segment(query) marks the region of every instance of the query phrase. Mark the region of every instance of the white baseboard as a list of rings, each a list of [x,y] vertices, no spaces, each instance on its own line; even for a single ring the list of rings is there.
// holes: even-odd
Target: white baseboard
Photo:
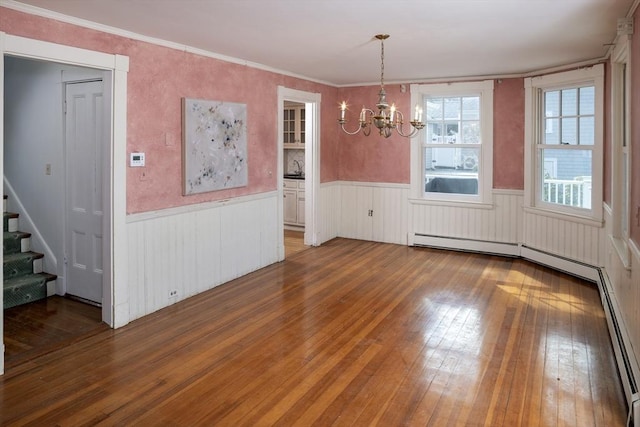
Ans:
[[[508,243],[483,241],[416,234],[409,237],[410,246],[422,246],[454,250],[484,253],[512,257],[520,257],[542,265],[550,267],[557,270],[595,282],[599,280],[599,271],[596,267],[562,257],[537,250],[523,245]]]
[[[562,271],[591,281],[597,282],[599,279],[599,269],[595,267],[559,256],[536,250],[525,246],[520,246],[520,256],[527,260],[550,267],[556,270]]]
[[[437,248],[458,250],[462,251],[477,252],[507,256],[520,256],[520,249],[518,245],[514,244],[473,240],[453,238],[425,235],[415,234],[408,240],[411,242],[410,246],[424,246]]]

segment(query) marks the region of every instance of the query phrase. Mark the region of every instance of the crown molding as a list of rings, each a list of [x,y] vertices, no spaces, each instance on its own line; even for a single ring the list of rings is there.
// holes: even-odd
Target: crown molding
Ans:
[[[284,70],[271,67],[266,65],[216,53],[186,45],[143,35],[125,30],[70,16],[26,4],[13,0],[0,0],[0,7],[4,7],[25,13],[66,23],[118,36],[148,43],[196,55],[219,60],[226,62],[245,66],[290,77],[312,82],[333,87],[337,87],[335,84],[301,75]]]

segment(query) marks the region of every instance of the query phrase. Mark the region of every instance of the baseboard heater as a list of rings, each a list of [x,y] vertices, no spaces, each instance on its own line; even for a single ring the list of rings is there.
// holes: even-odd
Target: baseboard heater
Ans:
[[[413,237],[411,246],[426,247],[522,258],[594,282],[597,286],[607,321],[611,341],[619,373],[629,410],[627,421],[627,426],[640,427],[640,396],[636,379],[640,377],[640,370],[636,357],[626,349],[632,349],[630,340],[623,321],[620,312],[617,302],[611,291],[611,285],[607,275],[602,269],[579,262],[522,245],[436,236],[416,233]]]
[[[629,410],[629,414],[627,425],[632,425],[635,427],[640,427],[640,396],[638,392],[636,379],[638,371],[638,366],[635,357],[630,358],[630,354],[626,349],[631,347],[629,338],[623,323],[618,320],[619,309],[616,300],[612,297],[610,292],[611,286],[608,278],[601,269],[598,269],[600,279],[597,283],[606,317],[616,360],[618,368]],[[629,424],[632,418],[634,424]]]

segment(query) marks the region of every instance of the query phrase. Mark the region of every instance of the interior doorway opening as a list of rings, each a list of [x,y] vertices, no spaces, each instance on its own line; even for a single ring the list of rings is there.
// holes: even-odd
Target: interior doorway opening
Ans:
[[[126,136],[127,76],[129,65],[128,57],[120,55],[110,54],[30,39],[0,32],[0,56],[3,60],[0,64],[0,107],[6,111],[5,90],[5,58],[14,57],[94,69],[100,71],[105,86],[104,91],[111,116],[107,126],[108,138],[108,154],[105,158],[105,175],[104,210],[109,213],[108,218],[104,223],[104,236],[110,249],[103,254],[104,280],[101,320],[108,325],[115,328],[126,325],[129,321],[128,296],[126,285],[127,266],[126,223],[126,163],[113,160],[126,158]],[[4,325],[0,321],[0,334],[3,338],[0,354],[0,374],[4,374]],[[0,132],[0,153],[4,156],[5,141],[4,132]],[[6,129],[6,116],[0,113],[0,128]],[[0,163],[0,172],[4,178],[4,157]],[[36,118],[32,118],[34,127],[38,125]],[[116,289],[114,283],[124,284]],[[49,170],[45,164],[44,175]],[[5,300],[2,294],[0,302]],[[114,188],[117,183],[120,187]]]
[[[111,87],[111,73],[102,70],[16,56],[4,55],[3,60],[3,106],[6,113],[3,118],[3,193],[5,197],[5,209],[15,217],[19,233],[25,233],[21,246],[40,261],[32,269],[56,277],[47,284],[48,291],[31,300],[4,301],[3,308],[5,329],[3,334],[7,359],[14,364],[35,355],[50,351],[98,326],[104,320],[101,308],[105,295],[111,294],[111,285],[99,276],[91,294],[82,293],[87,281],[70,278],[69,271],[70,255],[88,253],[74,246],[70,234],[77,236],[69,215],[78,209],[67,209],[68,201],[78,201],[78,190],[89,190],[94,199],[89,202],[92,212],[110,212],[102,206],[109,203],[103,195],[109,193],[109,184],[103,180],[104,171],[110,170],[105,158],[110,148],[108,126],[112,121],[111,96],[103,90]],[[110,241],[102,241],[106,228],[102,222],[88,221],[97,229],[89,237],[92,241],[89,246],[98,251],[90,255],[101,267],[110,263],[102,254]],[[86,152],[78,154],[74,147],[83,145],[95,153],[87,159]],[[69,87],[78,87],[94,86],[88,93],[70,92]],[[70,303],[63,296],[71,294],[85,297]],[[77,301],[90,301],[94,307],[83,308]],[[94,113],[89,122],[85,113],[90,111]],[[84,136],[77,133],[84,128]],[[76,319],[69,323],[63,319]],[[74,153],[75,159],[68,158]]]
[[[286,217],[290,220],[292,210],[295,206],[295,211],[298,218],[298,226],[303,223],[304,237],[304,245],[311,246],[319,246],[318,231],[318,199],[320,178],[319,167],[319,160],[320,134],[319,130],[321,97],[319,93],[306,92],[279,86],[278,91],[278,175],[280,232],[279,237],[279,256],[281,260],[285,258],[284,235],[285,209],[289,209]],[[296,194],[295,205],[290,203],[285,207],[285,190],[287,197],[293,197],[292,188],[285,188],[285,179],[290,179],[296,172],[300,172],[295,189]],[[285,110],[294,110],[299,112],[297,116],[285,115]],[[285,164],[285,150],[289,151],[287,157],[287,164]],[[300,150],[295,154],[290,154],[294,150]]]

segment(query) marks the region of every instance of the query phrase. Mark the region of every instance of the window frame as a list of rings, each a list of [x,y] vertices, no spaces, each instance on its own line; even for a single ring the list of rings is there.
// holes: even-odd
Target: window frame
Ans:
[[[611,213],[612,217],[611,238],[620,259],[627,270],[631,268],[630,240],[631,212],[630,202],[631,192],[630,168],[631,150],[631,56],[629,37],[621,37],[617,41],[611,56],[611,176]]]
[[[604,64],[596,64],[588,67],[534,77],[525,78],[525,208],[535,210],[540,213],[557,214],[594,221],[601,225],[602,221],[603,194],[604,96]],[[541,142],[543,127],[543,123],[546,119],[543,113],[543,106],[544,100],[542,94],[545,90],[574,88],[575,87],[594,85],[594,145],[587,145],[575,146],[574,150],[588,150],[592,151],[591,175],[592,189],[590,209],[557,204],[544,201],[542,197],[543,193],[541,175],[542,150],[546,148],[565,149],[566,145],[547,145]]]
[[[423,84],[411,84],[411,105],[417,105],[424,106],[424,97],[449,97],[480,96],[480,127],[481,143],[476,145],[480,149],[478,175],[478,195],[472,195],[453,193],[425,193],[425,175],[424,154],[426,146],[426,128],[421,131],[418,137],[412,139],[411,158],[411,197],[414,201],[433,202],[440,204],[492,204],[493,166],[493,102],[494,80],[484,80],[483,81]]]

